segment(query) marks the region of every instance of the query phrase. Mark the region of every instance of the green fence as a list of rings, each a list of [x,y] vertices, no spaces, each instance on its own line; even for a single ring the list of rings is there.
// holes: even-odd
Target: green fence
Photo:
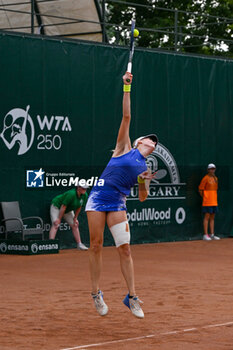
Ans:
[[[111,151],[114,147],[122,113],[122,76],[126,67],[128,56],[128,49],[83,42],[65,41],[47,38],[0,33],[0,63],[1,69],[0,92],[0,149],[1,163],[0,174],[1,188],[0,201],[20,201],[22,216],[39,215],[44,219],[47,236],[50,226],[49,208],[52,197],[71,188],[66,186],[56,186],[56,180],[70,175],[87,178],[91,176],[99,176],[111,156]],[[232,141],[233,121],[233,62],[229,60],[187,56],[143,50],[138,49],[135,53],[133,68],[131,140],[146,133],[154,132],[158,134],[160,143],[156,150],[147,160],[153,170],[158,170],[160,177],[157,181],[152,183],[149,197],[146,202],[140,203],[137,198],[137,186],[133,188],[127,202],[128,215],[133,243],[197,239],[201,239],[202,229],[201,202],[197,188],[200,181],[206,172],[206,165],[211,162],[217,165],[217,175],[219,179],[219,213],[216,218],[216,233],[222,236],[228,236],[233,228],[232,205],[233,189],[231,180],[233,173]],[[74,247],[74,240],[67,224],[63,224],[58,234],[62,247]],[[30,183],[33,170],[44,170],[44,186],[36,188]],[[82,238],[85,243],[89,242],[86,216],[83,210],[80,215],[80,226]],[[114,244],[109,232],[106,229],[105,240],[106,245]]]

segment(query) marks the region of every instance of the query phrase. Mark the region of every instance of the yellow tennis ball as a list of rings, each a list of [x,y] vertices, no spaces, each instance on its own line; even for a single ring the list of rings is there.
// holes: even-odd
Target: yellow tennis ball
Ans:
[[[136,29],[134,29],[134,37],[138,37],[139,35],[139,31]]]

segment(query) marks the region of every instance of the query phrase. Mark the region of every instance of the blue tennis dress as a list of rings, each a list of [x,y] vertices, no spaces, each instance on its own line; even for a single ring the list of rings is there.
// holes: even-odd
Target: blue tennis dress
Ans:
[[[112,157],[105,169],[100,177],[100,179],[104,180],[104,186],[94,186],[89,196],[86,206],[85,211],[119,211],[126,210],[126,196],[129,195],[131,187],[133,187],[137,181],[137,176],[143,172],[147,170],[146,162],[146,158],[140,153],[138,149],[133,149],[125,154],[121,156],[117,157]]]

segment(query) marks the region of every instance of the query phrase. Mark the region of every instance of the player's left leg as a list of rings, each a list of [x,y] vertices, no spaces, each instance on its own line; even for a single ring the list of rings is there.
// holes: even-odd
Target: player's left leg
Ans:
[[[126,213],[125,211],[119,211],[117,212],[109,212],[107,215],[107,223],[115,241],[116,246],[119,254],[121,270],[126,282],[130,295],[135,295],[134,276],[134,270],[130,247],[129,245],[130,241],[130,233]]]
[[[129,225],[127,220],[127,216],[125,211],[118,211],[114,212],[109,212],[107,215],[107,223],[110,230],[112,234],[119,254],[121,270],[127,285],[129,293],[125,299],[124,303],[129,307],[133,314],[137,317],[143,318],[144,314],[140,306],[140,301],[136,295],[135,289],[134,272],[134,268],[133,261],[130,248],[130,234]]]

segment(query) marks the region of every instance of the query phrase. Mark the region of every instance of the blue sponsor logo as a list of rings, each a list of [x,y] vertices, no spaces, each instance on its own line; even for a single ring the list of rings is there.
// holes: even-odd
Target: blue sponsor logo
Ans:
[[[44,186],[44,172],[41,167],[39,170],[27,170],[26,173],[26,187],[33,188],[45,187]]]

